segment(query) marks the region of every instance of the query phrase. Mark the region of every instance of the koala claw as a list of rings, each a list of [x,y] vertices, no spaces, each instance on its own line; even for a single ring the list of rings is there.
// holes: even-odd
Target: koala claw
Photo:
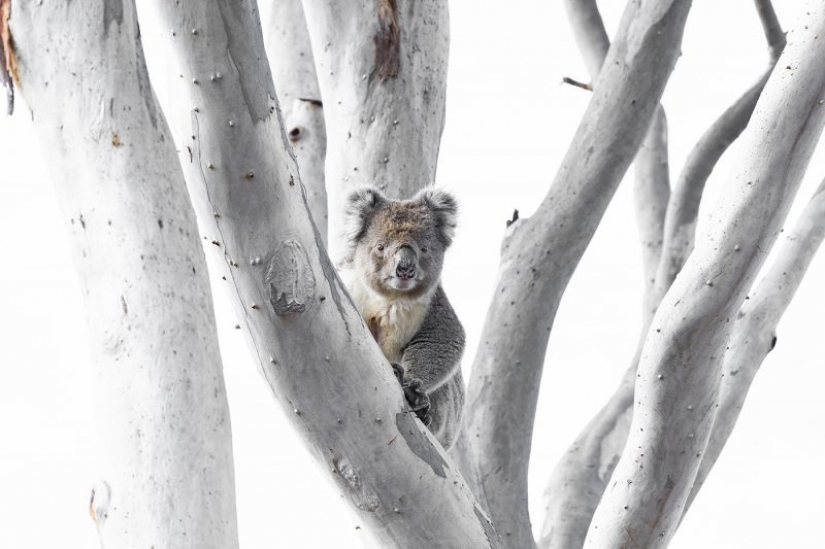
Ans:
[[[396,363],[392,363],[393,371],[401,386],[404,393],[405,398],[410,406],[425,426],[429,426],[432,422],[432,418],[429,413],[430,405],[430,399],[422,387],[422,383],[420,379],[414,378],[405,380],[403,367]]]

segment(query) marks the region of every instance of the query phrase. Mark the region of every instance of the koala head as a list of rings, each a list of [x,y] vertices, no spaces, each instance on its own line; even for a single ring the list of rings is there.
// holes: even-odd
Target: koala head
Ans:
[[[457,214],[457,201],[447,192],[425,188],[409,201],[390,200],[373,187],[364,187],[353,192],[346,201],[345,224],[345,236],[347,244],[347,255],[345,260],[372,290],[384,296],[418,298],[439,283],[444,255],[454,236]]]

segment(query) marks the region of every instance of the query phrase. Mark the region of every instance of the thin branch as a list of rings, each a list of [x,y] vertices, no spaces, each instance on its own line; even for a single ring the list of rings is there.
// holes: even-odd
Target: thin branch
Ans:
[[[776,327],[793,298],[813,258],[825,237],[825,180],[819,186],[800,217],[791,233],[784,239],[770,268],[742,306],[736,320],[723,364],[718,410],[708,446],[703,456],[696,479],[690,493],[686,510],[694,499],[717,460],[734,428],[752,382],[765,358],[776,344]]]
[[[599,75],[604,61],[610,46],[610,42],[600,13],[595,0],[565,0],[565,5],[569,21],[580,52],[590,74],[591,80],[595,81]]]
[[[754,0],[756,7],[771,54],[771,60],[775,63],[780,56],[787,42],[785,34],[781,26],[772,4],[772,0]]]
[[[775,71],[767,85],[742,151],[742,172],[729,184],[719,202],[714,220],[662,302],[647,337],[637,373],[633,419],[625,449],[592,520],[586,541],[587,547],[607,548],[629,543],[652,548],[666,547],[678,525],[712,429],[722,356],[731,328],[730,323],[764,260],[765,253],[774,243],[825,123],[825,111],[818,103],[825,92],[825,73],[822,66],[825,44],[816,37],[825,32],[825,8],[811,6],[803,29],[782,56],[781,66],[793,66],[793,71]]]
[[[573,79],[568,77],[563,77],[562,83],[574,86],[582,89],[587,91],[591,91],[594,89],[590,83],[584,83]]]
[[[497,287],[486,319],[469,386],[465,422],[469,461],[478,464],[481,484],[474,489],[487,501],[498,532],[515,547],[526,548],[534,545],[527,509],[527,473],[537,395],[551,327],[562,294],[617,187],[647,131],[677,56],[690,1],[674,0],[670,2],[646,3],[629,2],[615,43],[609,54],[585,115],[550,190],[535,215],[512,224],[503,246]],[[629,106],[626,97],[637,99]]]

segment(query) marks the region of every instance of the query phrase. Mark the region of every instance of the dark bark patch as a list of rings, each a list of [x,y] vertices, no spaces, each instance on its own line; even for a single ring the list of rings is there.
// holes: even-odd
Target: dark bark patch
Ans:
[[[11,14],[11,0],[0,0],[0,82],[6,90],[7,104],[6,115],[12,115],[14,108],[14,81],[18,80],[16,66],[16,58],[14,54],[13,42],[8,24]]]
[[[321,108],[323,107],[323,103],[320,99],[308,98],[299,98],[299,101],[306,102],[316,107]]]
[[[315,281],[306,252],[297,240],[287,240],[276,250],[269,263],[265,276],[266,286],[269,290],[269,300],[277,316],[287,316],[304,312],[315,291]]]
[[[377,33],[374,37],[375,51],[375,67],[374,72],[382,82],[389,78],[397,77],[400,67],[400,31],[397,20],[397,7],[396,0],[379,0],[378,7],[378,16],[379,24]]]
[[[448,466],[441,455],[426,436],[421,425],[416,423],[414,414],[407,412],[400,412],[396,414],[396,427],[413,453],[428,464],[435,474],[443,478],[447,478],[447,474]]]
[[[104,36],[107,36],[110,24],[114,21],[119,27],[123,21],[123,4],[122,0],[109,0],[103,3],[103,28]]]
[[[478,506],[477,504],[474,508],[474,512],[484,531],[491,549],[498,549],[500,546],[497,533],[490,520]]]

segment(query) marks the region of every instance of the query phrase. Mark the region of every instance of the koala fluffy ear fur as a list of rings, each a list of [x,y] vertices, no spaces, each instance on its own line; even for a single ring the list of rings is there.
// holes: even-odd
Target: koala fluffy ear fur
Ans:
[[[344,235],[348,246],[352,247],[363,237],[370,222],[373,216],[387,201],[386,197],[378,191],[375,187],[369,186],[363,186],[353,191],[348,197],[346,203],[343,227]]]
[[[415,199],[420,200],[433,212],[436,222],[436,227],[439,231],[441,239],[446,249],[451,243],[454,236],[457,223],[458,209],[458,204],[455,198],[450,194],[445,191],[431,188],[427,188],[422,190],[416,195]]]

